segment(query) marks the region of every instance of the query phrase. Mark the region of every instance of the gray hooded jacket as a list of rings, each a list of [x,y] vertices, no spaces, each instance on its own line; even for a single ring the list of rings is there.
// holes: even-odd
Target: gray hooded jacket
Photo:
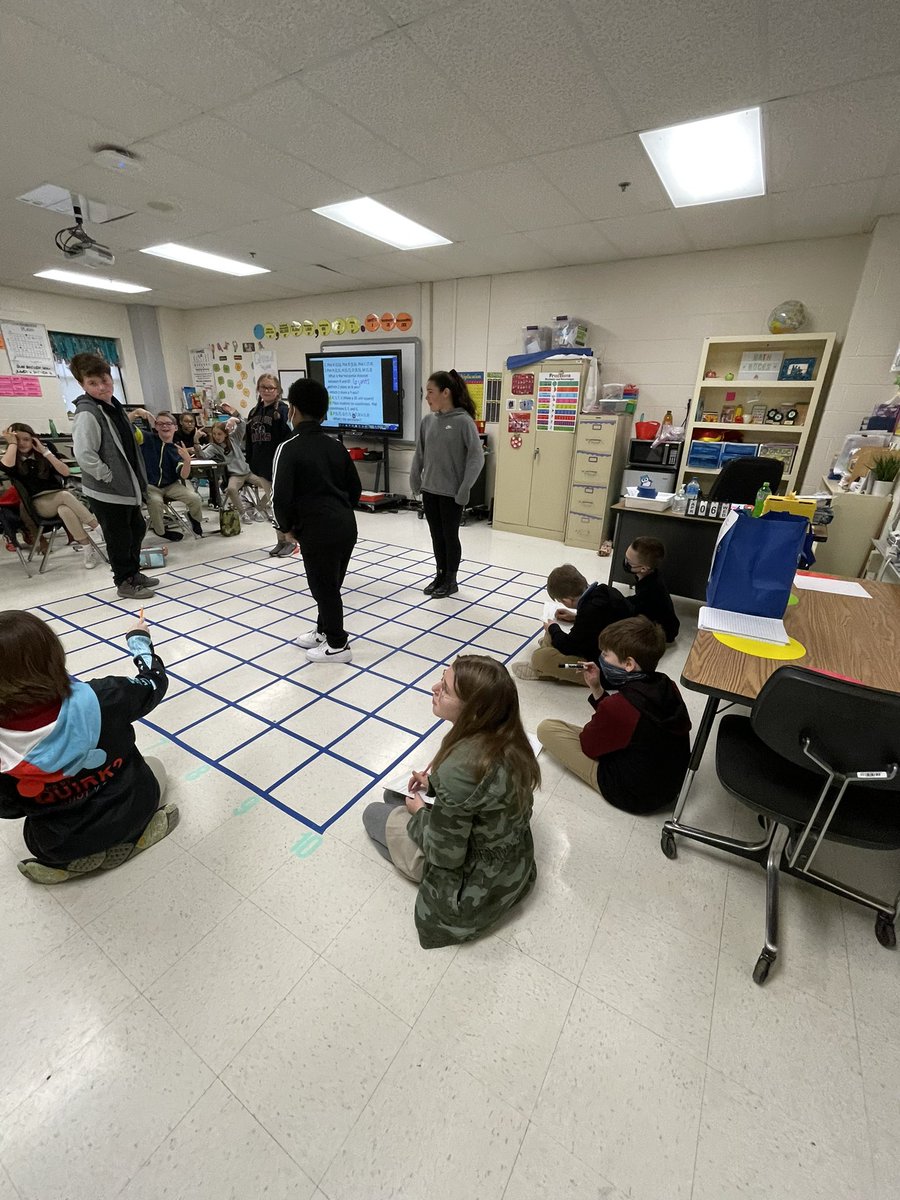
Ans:
[[[108,503],[124,505],[140,505],[148,484],[141,452],[136,453],[137,475],[127,458],[119,433],[108,406],[83,394],[75,403],[75,415],[73,427],[73,453],[82,473],[81,482],[82,490],[87,497]]]

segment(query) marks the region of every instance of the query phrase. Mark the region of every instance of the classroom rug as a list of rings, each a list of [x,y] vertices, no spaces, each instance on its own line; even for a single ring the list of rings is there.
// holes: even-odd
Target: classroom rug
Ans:
[[[145,604],[145,617],[171,680],[168,695],[142,724],[320,834],[410,756],[440,725],[431,712],[430,689],[444,667],[460,653],[486,654],[509,663],[539,634],[545,579],[535,574],[472,561],[462,563],[458,595],[433,602],[421,592],[435,570],[430,552],[362,539],[357,546],[344,587],[345,623],[352,639],[352,664],[312,664],[292,641],[314,624],[315,610],[300,558],[268,559],[257,550],[165,571],[157,596]],[[107,588],[34,608],[63,638],[70,674],[85,679],[130,672],[130,661],[123,637],[138,605],[120,600]]]

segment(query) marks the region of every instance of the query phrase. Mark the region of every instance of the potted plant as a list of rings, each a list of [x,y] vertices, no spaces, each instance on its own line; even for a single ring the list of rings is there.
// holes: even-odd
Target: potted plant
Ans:
[[[871,468],[874,478],[872,488],[873,494],[884,496],[891,494],[895,480],[900,470],[900,454],[885,454],[875,460]]]

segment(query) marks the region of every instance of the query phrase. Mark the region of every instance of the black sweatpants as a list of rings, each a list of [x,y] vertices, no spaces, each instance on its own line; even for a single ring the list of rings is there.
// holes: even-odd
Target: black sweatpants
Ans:
[[[437,575],[444,577],[455,577],[461,560],[461,545],[459,537],[459,530],[463,509],[452,497],[422,491],[422,498],[424,513],[429,526],[436,566]]]
[[[91,496],[90,504],[100,524],[106,544],[106,549],[115,584],[118,585],[139,573],[141,544],[146,531],[146,525],[139,506],[135,504],[116,504],[97,500]]]
[[[326,541],[314,540],[301,536],[299,543],[310,591],[318,606],[317,631],[325,634],[329,646],[333,648],[343,648],[349,639],[343,625],[343,607],[341,590],[356,541],[355,527],[351,536],[345,536]]]

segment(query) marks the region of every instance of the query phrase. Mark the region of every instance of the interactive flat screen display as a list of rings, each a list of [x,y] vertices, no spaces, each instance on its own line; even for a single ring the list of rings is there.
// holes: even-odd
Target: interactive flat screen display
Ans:
[[[395,351],[326,352],[306,355],[308,377],[322,382],[329,394],[329,410],[322,427],[346,431],[373,432],[398,437],[402,435],[402,388],[401,352]]]

